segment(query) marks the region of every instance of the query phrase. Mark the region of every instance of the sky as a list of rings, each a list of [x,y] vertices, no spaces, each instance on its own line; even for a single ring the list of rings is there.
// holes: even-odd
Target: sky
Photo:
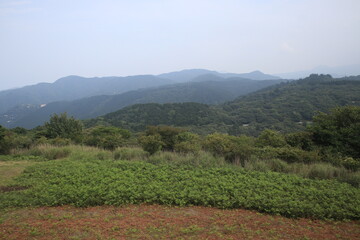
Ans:
[[[322,66],[340,66],[360,64],[360,0],[125,0],[0,0],[0,90],[23,86],[43,82],[52,82],[67,75],[77,75],[86,77],[105,76],[123,76],[143,74],[157,74],[185,69],[202,68],[224,72],[242,73],[257,70],[272,74],[304,70]]]

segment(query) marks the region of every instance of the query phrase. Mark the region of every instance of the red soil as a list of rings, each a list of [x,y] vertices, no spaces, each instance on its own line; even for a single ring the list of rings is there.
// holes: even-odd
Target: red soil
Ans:
[[[8,240],[13,239],[19,240],[24,239],[133,239],[292,239],[360,239],[360,221],[354,221],[341,222],[304,219],[290,219],[282,217],[262,214],[252,211],[239,209],[231,210],[223,210],[205,207],[173,207],[153,205],[130,205],[122,207],[105,206],[86,208],[77,208],[68,206],[58,207],[47,207],[11,210],[0,213],[0,239]]]

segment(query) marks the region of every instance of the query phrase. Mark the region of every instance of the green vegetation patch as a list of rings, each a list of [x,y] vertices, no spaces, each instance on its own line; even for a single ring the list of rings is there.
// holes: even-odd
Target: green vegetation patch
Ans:
[[[35,166],[28,167],[21,176],[16,179],[16,185],[31,187],[25,190],[0,193],[0,208],[23,206],[55,206],[68,204],[80,207],[100,205],[118,205],[144,203],[149,203],[184,206],[193,205],[213,206],[220,208],[245,208],[273,214],[279,214],[290,217],[304,217],[342,219],[360,219],[360,190],[345,184],[334,181],[324,180],[312,180],[278,173],[250,171],[228,167],[206,168],[199,168],[187,166],[155,165],[140,161],[91,160],[91,161],[58,160],[40,163]]]

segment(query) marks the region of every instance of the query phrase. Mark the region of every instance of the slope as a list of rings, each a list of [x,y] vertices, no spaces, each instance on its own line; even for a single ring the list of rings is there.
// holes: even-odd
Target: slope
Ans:
[[[217,131],[226,132],[236,135],[240,134],[257,135],[265,128],[269,128],[285,132],[304,129],[314,115],[319,111],[327,112],[330,109],[337,106],[352,105],[360,105],[360,76],[335,79],[328,75],[311,75],[310,77],[296,81],[278,84],[238,98],[235,100],[218,106],[169,104],[163,105],[158,104],[152,105],[139,105],[127,107],[127,108],[98,118],[87,121],[88,126],[94,125],[98,123],[102,123],[109,124],[137,131],[142,130],[148,125],[155,125],[162,124],[185,127],[188,127],[199,133],[207,133]],[[195,106],[200,109],[193,110]]]
[[[98,96],[71,101],[55,102],[48,104],[44,107],[37,109],[33,112],[19,118],[12,116],[10,122],[0,122],[3,126],[12,127],[20,126],[28,128],[32,128],[42,124],[49,119],[50,115],[56,113],[67,112],[68,114],[80,119],[93,118],[107,113],[112,112],[133,104],[144,103],[164,103],[187,102],[194,102],[210,104],[219,104],[233,99],[237,97],[280,82],[282,80],[260,81],[256,81],[239,78],[233,78],[225,79],[215,76],[219,81],[209,81],[193,82],[169,85],[161,87],[132,91],[116,95]],[[204,75],[203,80],[208,79],[212,80],[214,75]]]
[[[105,94],[117,94],[142,88],[153,87],[159,86],[171,83],[171,80],[161,78],[149,75],[143,75],[141,76],[119,77],[87,78],[76,76],[70,76],[60,79],[53,83],[41,83],[36,85],[28,86],[22,88],[2,91],[0,93],[0,113],[3,113],[18,105],[29,104],[36,104],[38,105],[56,101],[71,100],[87,97]]]

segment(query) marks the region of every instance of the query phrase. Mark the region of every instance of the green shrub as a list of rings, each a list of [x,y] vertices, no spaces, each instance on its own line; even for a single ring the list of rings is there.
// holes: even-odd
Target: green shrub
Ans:
[[[126,139],[129,139],[131,134],[128,130],[125,130],[120,128],[109,126],[98,126],[88,130],[84,140],[85,145],[93,146],[101,148],[112,151],[116,149],[116,148],[124,145]]]
[[[347,157],[347,158],[342,159],[341,164],[348,169],[354,170],[355,171],[359,169],[360,169],[360,159],[355,159],[351,157]]]
[[[305,151],[297,148],[289,147],[281,147],[277,148],[266,146],[268,147],[258,148],[255,151],[255,155],[261,159],[272,159],[277,158],[285,161],[289,163],[312,163],[321,161],[321,158],[318,152],[314,151]]]
[[[188,132],[180,132],[176,137],[176,142],[174,146],[174,151],[182,153],[191,153],[195,154],[199,152],[201,150],[200,137],[196,134]]]
[[[151,155],[161,150],[164,145],[164,144],[161,139],[161,136],[159,135],[151,135],[147,136],[143,136],[138,139],[141,146],[142,146],[143,150],[147,152]]]
[[[255,142],[256,146],[261,147],[269,146],[272,147],[283,147],[287,145],[285,138],[282,134],[276,131],[268,129],[265,129],[256,140]]]

